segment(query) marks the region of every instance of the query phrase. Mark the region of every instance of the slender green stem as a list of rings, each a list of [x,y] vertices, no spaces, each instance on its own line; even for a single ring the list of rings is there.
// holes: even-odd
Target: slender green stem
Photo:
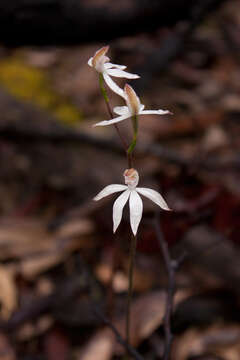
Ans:
[[[99,73],[99,86],[102,94],[105,101],[108,112],[111,119],[115,116],[114,115],[112,109],[110,105],[110,101],[105,87],[104,86],[104,79],[102,73]],[[129,156],[127,149],[128,151],[128,145],[125,140],[121,133],[119,128],[117,124],[114,124],[114,126],[122,143],[122,145],[126,153],[128,162],[128,167],[130,163],[131,165],[132,163],[132,158],[133,157]]]
[[[133,151],[136,145],[137,141],[137,138],[134,134],[133,139],[127,151],[128,154],[130,155]]]
[[[129,283],[128,289],[127,304],[126,328],[126,340],[128,344],[130,341],[131,316],[131,305],[133,290],[133,276],[135,259],[136,247],[137,240],[136,236],[132,235],[131,240],[130,260],[128,277]],[[138,126],[138,120],[136,115],[132,117],[133,133],[133,138],[129,147],[124,138],[123,138],[117,125],[115,123],[114,125],[121,140],[127,156],[128,163],[128,167],[131,168],[133,167],[133,163],[132,154],[137,142]],[[113,118],[114,116],[110,104],[106,89],[105,90],[103,76],[100,72],[99,77],[99,83],[100,89],[105,101],[110,117]]]
[[[129,284],[128,288],[127,307],[126,327],[126,340],[129,344],[130,340],[130,336],[131,320],[131,305],[133,290],[133,274],[135,259],[136,247],[137,241],[137,237],[134,235],[132,235],[131,240],[130,258],[129,271],[128,278]]]
[[[130,146],[129,146],[127,151],[128,155],[131,155],[135,147],[137,142],[138,128],[138,120],[136,115],[132,117],[133,133],[133,138],[131,143]]]
[[[107,93],[107,92],[104,86],[104,81],[102,73],[99,73],[99,83],[100,89],[106,103],[109,103],[109,99]]]

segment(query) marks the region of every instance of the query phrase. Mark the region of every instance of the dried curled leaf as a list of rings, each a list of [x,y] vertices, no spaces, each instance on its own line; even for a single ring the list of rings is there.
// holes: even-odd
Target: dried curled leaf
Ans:
[[[12,313],[16,308],[17,304],[17,292],[13,273],[9,268],[2,266],[0,266],[0,296],[1,310],[1,314],[4,319],[8,319]]]

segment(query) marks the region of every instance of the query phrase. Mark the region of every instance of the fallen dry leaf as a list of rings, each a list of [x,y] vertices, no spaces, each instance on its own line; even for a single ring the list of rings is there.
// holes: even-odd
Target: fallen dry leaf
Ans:
[[[0,259],[12,258],[18,258],[18,264],[14,266],[15,270],[26,278],[31,280],[41,273],[65,260],[66,256],[73,251],[82,248],[93,246],[93,242],[86,236],[92,233],[93,229],[93,225],[91,221],[84,219],[70,220],[60,227],[54,232],[49,231],[46,223],[32,218],[22,219],[9,219],[5,218],[0,220]]]
[[[181,336],[174,341],[172,359],[184,360],[191,357],[198,356],[205,354],[212,354],[220,357],[226,360],[239,360],[240,356],[240,327],[234,324],[230,325],[220,324],[216,324],[204,329],[191,329],[187,331]]]
[[[0,333],[0,360],[16,360],[16,356],[14,350],[10,344],[7,337],[4,334]]]
[[[17,290],[16,288],[14,276],[12,271],[6,266],[1,265],[0,268],[0,296],[1,310],[1,314],[4,319],[8,319],[17,306]]]
[[[91,339],[90,340],[82,351],[77,355],[77,359],[80,360],[110,360],[112,356],[115,341],[114,336],[110,329],[106,329],[101,330]]]
[[[165,308],[166,293],[163,291],[156,291],[146,295],[141,296],[133,302],[131,314],[131,322],[130,341],[132,346],[136,347],[145,339],[155,331],[161,324],[163,319]],[[110,360],[113,354],[123,354],[125,350],[123,348],[116,340],[115,336],[110,329],[105,327],[97,332],[90,340],[82,350],[81,355],[77,358],[80,360],[91,360],[95,359],[106,360]],[[125,314],[121,317],[112,322],[122,336],[125,339]],[[175,306],[189,296],[189,293],[180,291],[176,293],[175,300]]]

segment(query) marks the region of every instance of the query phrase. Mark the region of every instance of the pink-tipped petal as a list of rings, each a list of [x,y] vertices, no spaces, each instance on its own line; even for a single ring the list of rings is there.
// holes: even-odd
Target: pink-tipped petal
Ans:
[[[134,190],[132,190],[130,196],[129,204],[130,212],[130,222],[133,234],[136,235],[142,216],[143,210],[143,204],[141,199],[137,192]]]
[[[138,188],[140,187],[136,188],[136,191],[142,195],[146,197],[162,208],[162,209],[170,211],[171,210],[168,206],[166,202],[163,198],[161,194],[154,190],[147,188]]]
[[[109,49],[109,46],[105,46],[96,51],[93,57],[92,61],[92,65],[96,68],[100,61],[101,62],[102,62],[104,57],[105,57],[105,55]]]
[[[107,73],[108,72],[103,72],[103,76],[106,83],[113,92],[114,92],[125,99],[125,95],[123,89],[120,88],[111,78]]]
[[[103,198],[116,192],[118,192],[123,191],[127,189],[127,187],[126,185],[116,184],[112,184],[107,186],[104,189],[98,193],[94,198],[95,201],[101,200]]]
[[[110,76],[112,76],[122,78],[132,79],[136,79],[140,78],[140,76],[136,74],[134,74],[124,71],[120,69],[108,69],[107,71]]]
[[[141,106],[140,100],[139,98],[133,89],[129,84],[126,84],[124,88],[124,93],[126,102],[129,109],[132,115],[136,115],[139,113]]]
[[[121,221],[122,217],[123,209],[125,205],[128,200],[130,193],[130,192],[128,189],[116,199],[113,206],[113,232],[115,233]]]

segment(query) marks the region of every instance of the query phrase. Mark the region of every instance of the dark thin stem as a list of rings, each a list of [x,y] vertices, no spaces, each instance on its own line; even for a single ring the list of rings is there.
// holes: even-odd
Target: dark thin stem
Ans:
[[[114,277],[119,266],[120,257],[119,259],[120,254],[119,241],[118,236],[116,236],[116,240],[114,243],[112,258],[111,271],[111,275],[107,293],[107,307],[108,311],[107,313],[109,318],[112,319],[114,314],[115,303],[114,290]]]
[[[133,290],[133,274],[135,259],[136,248],[137,238],[135,235],[132,235],[131,240],[130,258],[129,271],[128,278],[129,284],[128,288],[127,307],[126,327],[126,339],[128,343],[130,343],[130,339],[131,319],[131,305]]]
[[[171,317],[173,310],[173,302],[176,285],[175,277],[176,267],[176,262],[171,259],[167,242],[166,242],[161,229],[158,216],[155,216],[155,225],[157,237],[162,253],[165,266],[167,271],[168,277],[168,286],[166,304],[164,319],[165,344],[163,360],[168,360],[170,356],[172,342],[173,336],[171,330]]]
[[[96,309],[94,309],[94,312],[103,322],[105,324],[112,330],[118,342],[125,348],[129,355],[130,355],[136,360],[144,360],[144,358],[125,340],[123,338],[119,332],[113,324],[101,313]]]

